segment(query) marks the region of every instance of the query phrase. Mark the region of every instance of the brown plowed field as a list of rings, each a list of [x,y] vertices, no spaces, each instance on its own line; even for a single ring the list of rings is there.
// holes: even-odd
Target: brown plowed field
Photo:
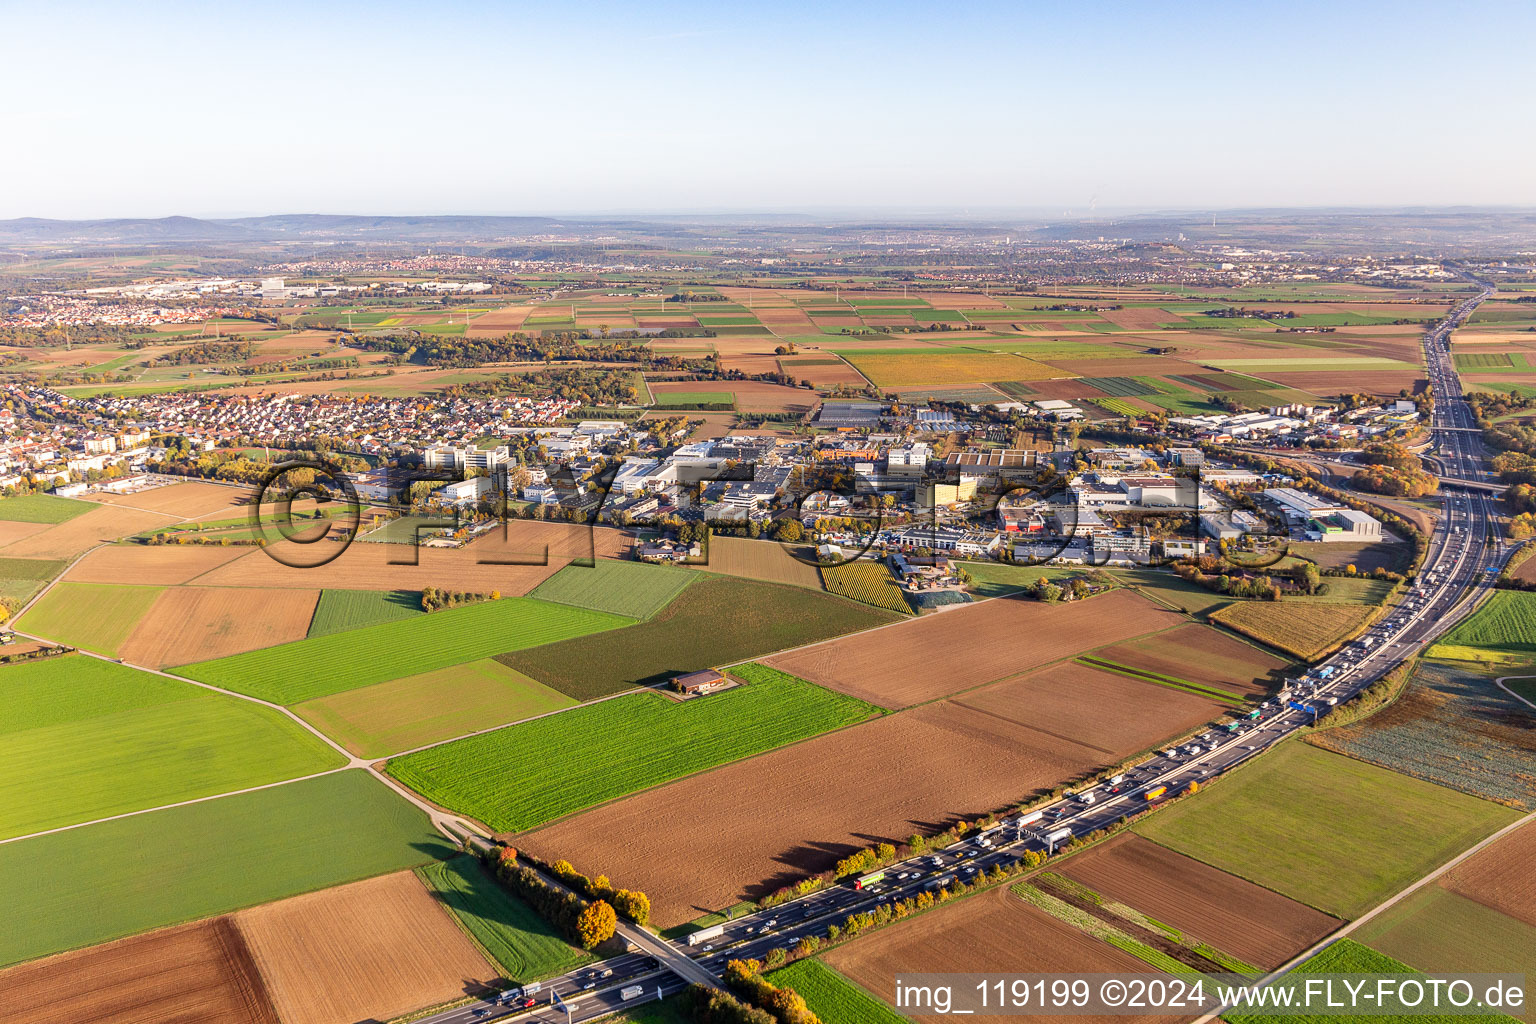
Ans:
[[[1170,631],[1097,651],[1092,656],[1203,685],[1210,685],[1246,696],[1267,693],[1272,681],[1277,682],[1290,663],[1207,626],[1190,624]]]
[[[1529,824],[1502,838],[1454,868],[1439,880],[1439,884],[1465,897],[1530,925],[1536,926],[1536,828]]]
[[[945,696],[1097,647],[1180,624],[1186,619],[1128,590],[1119,590],[1062,606],[1021,599],[997,599],[928,616],[872,632],[827,642],[771,659],[770,664],[792,674],[890,708],[900,708]]]
[[[279,1019],[240,932],[227,917],[165,929],[32,962],[0,972],[0,1004],[6,1024],[278,1024]]]
[[[1096,848],[1069,859],[1059,872],[1095,890],[1103,896],[1132,907],[1195,938],[1265,969],[1277,967],[1339,926],[1339,920],[1279,894],[1168,849],[1136,835],[1123,834]]]
[[[122,659],[131,664],[157,668],[222,657],[305,638],[319,595],[319,590],[200,587],[173,587],[163,590],[119,650]]]
[[[955,973],[991,972],[1024,973],[1091,973],[1142,974],[1150,970],[1145,963],[1037,910],[1003,888],[957,902],[915,919],[895,924],[825,954],[824,961],[890,1004],[894,999],[895,977],[916,972]],[[1124,1015],[1097,1017],[1076,1014],[1071,1021],[1110,1024],[1176,1020],[1188,1018]],[[1009,1016],[1010,1021],[1060,1022],[1068,1018],[1049,1016]],[[928,1024],[938,1024],[954,1018],[942,1015],[915,1015],[911,1019]]]
[[[54,558],[71,558],[104,541],[115,540],[155,527],[173,524],[178,517],[109,505],[104,505],[15,542],[4,549],[3,554],[9,557]]]
[[[203,574],[251,552],[249,547],[222,547],[206,545],[166,545],[154,546],[128,544],[103,547],[90,553],[67,572],[64,578],[74,582],[161,585],[175,585],[184,584]]]
[[[321,567],[307,569],[284,566],[259,549],[201,576],[197,584],[210,586],[420,590],[425,585],[477,592],[496,590],[508,596],[525,594],[575,558],[589,558],[595,545],[598,557],[625,557],[630,545],[630,535],[610,528],[588,529],[570,524],[512,520],[505,538],[499,529],[459,550],[366,542],[352,543],[341,556]],[[540,564],[493,564],[496,559],[530,561]],[[415,559],[417,564],[392,564]]]
[[[479,990],[498,975],[412,872],[401,872],[267,904],[234,914],[284,1024],[350,1024],[355,1021],[384,1020]]]
[[[1335,394],[1347,391],[1396,396],[1402,388],[1412,388],[1423,372],[1410,368],[1402,370],[1367,369],[1283,372],[1264,372],[1263,377],[1288,386],[1318,394]]]
[[[817,568],[794,557],[775,542],[720,535],[710,537],[707,563],[698,567],[712,572],[821,589],[821,577]]]
[[[1158,329],[1159,324],[1179,322],[1183,320],[1181,316],[1156,307],[1130,307],[1117,310],[1108,310],[1099,314],[1104,320],[1132,330],[1153,331]]]
[[[1143,688],[1136,696],[1105,707],[1097,697],[1074,697],[1079,675],[1051,671],[1015,688],[1043,706],[1039,720],[1015,705],[1010,716],[948,700],[902,712],[674,782],[520,836],[516,843],[550,858],[579,854],[652,897],[653,919],[665,928],[748,897],[757,898],[808,873],[829,869],[837,859],[878,840],[901,841],[914,832],[937,831],[959,817],[974,818],[1147,748],[1173,733],[1210,719],[1211,704],[1165,688]],[[678,851],[687,851],[689,871],[677,871]],[[1131,691],[1110,680],[1105,683],[1124,695]]]
[[[733,393],[738,411],[805,411],[816,402],[816,395],[803,389],[756,381],[690,382],[651,383],[651,390],[658,395],[674,391],[689,392],[728,392]],[[773,351],[770,343],[768,351]]]
[[[1111,763],[1126,755],[1181,736],[1222,709],[1221,705],[1205,698],[1071,662],[1034,671],[952,699],[951,703],[1006,720],[1041,735],[1041,742],[1050,742],[1049,738],[1081,746],[1084,758]],[[1123,713],[1135,708],[1135,715]]]
[[[251,488],[195,481],[168,485],[130,494],[111,494],[101,493],[90,495],[89,499],[102,503],[166,513],[182,518],[196,518],[231,508],[244,501],[250,493]]]
[[[495,310],[474,318],[467,326],[466,335],[470,337],[497,337],[515,331],[521,327],[534,307],[526,305],[514,305]]]

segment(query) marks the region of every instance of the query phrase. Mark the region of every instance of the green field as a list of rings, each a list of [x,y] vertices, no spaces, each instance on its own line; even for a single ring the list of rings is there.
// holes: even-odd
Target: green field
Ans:
[[[1536,594],[1513,591],[1496,591],[1487,602],[1472,615],[1451,630],[1429,652],[1431,656],[1445,653],[1441,648],[1464,648],[1495,654],[1515,654],[1528,657],[1536,654]]]
[[[1200,795],[1150,816],[1135,829],[1150,839],[1342,918],[1355,917],[1519,816],[1507,808],[1299,742],[1289,742],[1224,779]]]
[[[292,705],[295,712],[360,757],[381,757],[574,705],[569,697],[534,681],[492,659],[483,659],[326,696]]]
[[[824,1021],[839,1024],[903,1024],[909,1019],[898,1014],[884,1003],[818,959],[806,958],[766,975],[766,980],[780,987],[792,988],[804,998],[811,1011]]]
[[[910,609],[902,590],[883,563],[865,560],[861,560],[841,565],[820,568],[824,588],[830,593],[837,594],[865,604],[903,614],[909,613]]]
[[[340,755],[273,709],[81,654],[0,667],[0,780],[0,838],[22,835],[127,812],[325,771],[345,763]]]
[[[681,702],[656,692],[627,695],[391,760],[387,771],[434,802],[480,819],[497,831],[520,831],[613,798],[854,723],[880,712],[874,706],[759,665],[746,665],[732,671],[749,685]]]
[[[1536,928],[1440,886],[1427,885],[1353,933],[1361,941],[1393,957],[1432,973],[1456,971],[1530,973],[1536,970]]]
[[[364,770],[346,770],[317,778],[252,792],[105,822],[0,846],[0,902],[5,908],[5,926],[0,928],[0,966],[397,870],[452,856],[454,849],[417,809]]]
[[[0,557],[0,579],[38,581],[48,580],[58,575],[69,563],[65,560],[14,558]]]
[[[113,656],[162,591],[162,587],[77,583],[58,583],[17,622],[17,629],[68,645]]]
[[[0,521],[58,524],[99,507],[93,503],[43,494],[29,494],[0,499]]]
[[[321,592],[307,635],[312,638],[414,617],[423,614],[420,593],[415,591],[365,591],[328,589]]]
[[[492,655],[555,642],[629,624],[629,619],[526,598],[506,598],[295,642],[182,667],[176,671],[191,678],[278,703],[294,703],[484,658]]]
[[[1293,969],[1289,976],[1303,976],[1321,974],[1416,974],[1414,968],[1350,938],[1341,938]],[[1252,1014],[1230,1013],[1223,1015],[1228,1024],[1273,1024],[1278,1020],[1300,1024],[1374,1024],[1413,1021],[1425,1024],[1514,1024],[1514,1018],[1500,1015],[1441,1015],[1417,1013],[1413,1015],[1369,1014],[1350,1015],[1324,1012],[1317,1014]],[[1401,1004],[1384,1003],[1378,1009],[1390,1009]]]
[[[575,565],[565,567],[530,592],[530,597],[624,616],[638,620],[650,619],[700,576],[691,570],[658,566],[640,562],[597,560],[591,568]]]
[[[377,528],[360,536],[359,540],[373,542],[414,545],[429,536],[450,534],[457,525],[451,517],[444,516],[407,515],[389,521]]]
[[[1040,578],[1058,581],[1084,574],[1082,569],[1056,566],[1037,566],[1017,565],[994,562],[963,562],[962,566],[974,580],[971,589],[978,597],[989,598],[1017,594],[1030,587]]]
[[[895,615],[807,589],[738,578],[708,575],[691,585],[650,621],[601,634],[502,655],[497,660],[581,701],[642,685],[664,681],[672,675],[744,660],[896,620]]]
[[[501,969],[507,979],[521,983],[557,975],[591,962],[594,956],[566,943],[540,915],[491,876],[472,855],[462,855],[446,862],[434,862],[417,869],[417,874],[466,931]]]

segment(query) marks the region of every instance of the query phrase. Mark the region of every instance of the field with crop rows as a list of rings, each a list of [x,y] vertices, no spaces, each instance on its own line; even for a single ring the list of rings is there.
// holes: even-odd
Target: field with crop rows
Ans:
[[[1485,605],[1446,634],[1430,651],[1431,656],[1444,654],[1441,648],[1457,648],[1492,654],[1512,654],[1529,659],[1536,659],[1536,594],[1513,591],[1496,591]]]
[[[525,902],[513,896],[470,855],[462,855],[446,862],[434,862],[418,869],[420,878],[505,974],[506,979],[521,983],[561,974],[592,961],[593,955],[567,944],[540,915]]]
[[[423,613],[420,592],[407,590],[385,591],[374,591],[327,589],[321,592],[308,631],[308,636],[312,638],[414,617]]]
[[[311,774],[342,765],[340,755],[272,709],[100,659],[73,655],[0,667],[0,691],[5,695],[0,719],[0,815],[0,838],[21,835],[135,810]]]
[[[680,702],[661,694],[645,693],[623,696],[415,753],[389,762],[389,773],[435,802],[475,817],[499,831],[518,831],[622,795],[863,720],[880,712],[873,706],[759,665],[745,665],[731,671],[748,685]]]
[[[161,592],[159,587],[122,586],[103,584],[59,583],[31,608],[17,623],[19,629],[71,646],[114,656],[140,619],[151,607]]]
[[[1308,661],[1318,658],[1369,621],[1378,609],[1368,605],[1333,603],[1305,603],[1301,600],[1288,601],[1241,601],[1211,612],[1209,619],[1276,649]]]
[[[15,522],[58,524],[92,510],[93,505],[86,502],[46,495],[19,495],[13,497],[0,499],[0,520]]]
[[[178,672],[191,678],[279,703],[294,703],[528,647],[543,645],[629,624],[629,619],[526,598],[505,598],[320,637],[182,667]]]
[[[598,560],[591,567],[567,566],[529,593],[530,597],[624,616],[638,620],[649,619],[667,605],[687,586],[700,577],[690,570],[651,565],[641,562]]]
[[[869,605],[905,614],[910,612],[910,608],[900,588],[885,565],[879,562],[862,560],[820,569],[826,591]]]

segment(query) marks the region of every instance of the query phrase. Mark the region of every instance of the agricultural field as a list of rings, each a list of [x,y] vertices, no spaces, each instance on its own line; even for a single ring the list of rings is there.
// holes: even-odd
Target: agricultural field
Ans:
[[[228,917],[220,917],[62,954],[0,971],[0,990],[5,992],[5,1018],[9,1024],[58,1024],[61,1010],[72,1024],[163,1024],[169,1020],[191,1024],[279,1024],[279,1018],[243,937]]]
[[[90,553],[73,565],[63,578],[69,582],[110,584],[131,581],[136,585],[168,586],[185,584],[235,559],[251,553],[250,548],[203,545],[146,545],[122,543],[102,547]]]
[[[255,488],[199,481],[176,483],[139,492],[123,494],[99,493],[89,496],[92,501],[162,513],[182,518],[195,518],[226,510],[235,511],[242,502],[252,499]]]
[[[174,519],[164,514],[110,505],[97,505],[83,514],[73,515],[63,521],[15,540],[0,549],[0,554],[11,557],[34,558],[70,559],[105,541],[114,541],[140,532],[150,527],[166,525]]]
[[[0,846],[0,891],[11,927],[0,931],[0,966],[418,865],[453,855],[454,849],[418,810],[364,770],[355,769],[265,789],[104,822]],[[209,837],[218,837],[218,853],[210,854]],[[103,850],[123,851],[118,856],[101,856]]]
[[[413,591],[381,591],[328,589],[321,591],[308,627],[307,636],[318,637],[410,618],[425,614],[421,606],[421,593]]]
[[[820,568],[822,578],[826,591],[872,606],[903,614],[911,611],[900,587],[884,564],[874,561],[859,560],[841,565]]]
[[[1004,887],[951,903],[916,918],[893,924],[823,954],[822,961],[887,1004],[894,1003],[894,979],[903,972],[1112,973],[1123,975],[1147,972],[1147,964],[1056,919],[1024,902]],[[1172,1022],[1181,1018],[1125,1014],[1101,1017],[1078,1015],[1073,1020],[1100,1024],[1162,1021]],[[953,1017],[935,1014],[915,1014],[908,1019],[928,1024],[942,1024]]]
[[[1468,670],[1464,663],[1421,662],[1399,697],[1367,718],[1344,726],[1320,729],[1307,738],[1311,744],[1528,812],[1536,808],[1536,745],[1531,741],[1532,710],[1495,685],[1491,676]]]
[[[567,566],[530,592],[530,597],[623,616],[637,620],[650,619],[670,603],[687,586],[699,578],[697,574],[684,569],[665,567],[639,562],[600,561],[591,566]]]
[[[71,646],[117,657],[119,647],[161,594],[161,588],[73,583],[60,583],[40,599],[17,623],[17,629]]]
[[[902,1024],[906,1019],[817,958],[807,958],[766,975],[768,981],[782,988],[791,988],[804,998],[811,1011],[824,1021],[831,1021],[837,1024]]]
[[[390,761],[388,772],[437,804],[477,818],[499,832],[521,831],[608,800],[858,722],[880,712],[872,706],[756,664],[733,668],[732,675],[746,683],[709,696],[680,701],[659,693],[631,694],[415,753]]]
[[[1167,849],[1133,834],[1123,834],[1067,860],[1057,870],[1064,876],[1168,926],[1188,938],[1208,944],[1253,965],[1272,970],[1340,926],[1337,919],[1254,884]]]
[[[1484,605],[1442,637],[1428,652],[1430,656],[1503,665],[1509,664],[1518,665],[1536,661],[1536,594],[1513,591],[1495,591]]]
[[[112,815],[339,768],[343,758],[273,709],[79,654],[0,667],[0,686],[5,692],[5,714],[0,720],[0,776],[9,780],[0,792],[0,838],[23,835]]]
[[[698,567],[714,573],[821,589],[821,580],[816,566],[796,558],[777,543],[723,535],[713,535],[709,538],[705,562]]]
[[[1451,971],[1531,973],[1536,964],[1536,927],[1470,899],[1437,882],[1429,884],[1355,931],[1352,937],[1398,960],[1434,973]]]
[[[1037,670],[954,699],[915,707],[701,773],[575,815],[519,836],[517,845],[551,857],[579,855],[651,896],[654,921],[663,928],[693,920],[702,912],[763,896],[876,841],[938,831],[959,817],[971,818],[1008,806],[1149,748],[1210,719],[1217,705],[1204,698],[1072,665]],[[692,850],[696,871],[677,872],[671,851]]]
[[[1144,672],[1166,676],[1204,688],[1213,688],[1251,698],[1268,694],[1293,668],[1293,664],[1207,626],[1189,624],[1136,640],[1096,650],[1091,658]]]
[[[371,1019],[384,1021],[423,1007],[447,1002],[494,982],[497,973],[414,873],[403,871],[305,894],[239,912],[234,916],[283,1024],[331,1024]]]
[[[1068,372],[1025,357],[1011,354],[937,348],[880,350],[839,350],[838,353],[878,387],[887,388],[951,385],[995,380],[1010,381],[1028,381],[1073,375]]]
[[[469,854],[446,861],[438,861],[417,869],[419,877],[492,961],[500,967],[503,977],[521,983],[561,974],[593,961],[594,955],[567,944],[544,919],[525,902],[512,895]]]
[[[1106,644],[1181,624],[1183,619],[1128,591],[1112,591],[1082,601],[1058,605],[1008,598],[986,602],[770,658],[768,663],[789,673],[885,707],[901,708],[954,693]],[[964,637],[964,647],[956,649],[956,639]]]
[[[276,589],[197,587],[172,587],[162,590],[127,639],[116,650],[127,663],[156,668],[186,663],[190,660],[222,657],[305,638],[318,595],[315,591]]]
[[[1315,562],[1321,569],[1343,569],[1352,563],[1359,572],[1365,573],[1380,569],[1401,572],[1411,557],[1411,548],[1403,542],[1360,544],[1356,543],[1303,542],[1291,541],[1288,546],[1288,553]],[[1339,582],[1339,578],[1329,578],[1329,585]]]
[[[1299,965],[1291,973],[1293,977],[1317,974],[1408,974],[1419,973],[1411,966],[1386,955],[1352,938],[1342,938],[1326,947]],[[1451,1024],[1456,1021],[1471,1024],[1514,1024],[1513,1018],[1501,1015],[1476,1016],[1419,1014],[1412,1017],[1375,1014],[1348,1015],[1324,1013],[1320,1014],[1287,1014],[1284,1019],[1301,1024],[1368,1024],[1375,1021],[1413,1019],[1429,1024]],[[1274,1015],[1228,1012],[1223,1018],[1231,1024],[1273,1024]],[[1393,1004],[1384,1000],[1378,1008],[1388,1010],[1395,1008]]]
[[[382,757],[572,706],[576,701],[488,658],[307,700],[291,706],[294,712],[357,755],[369,758]]]
[[[0,519],[9,522],[48,524],[58,524],[93,510],[90,503],[43,494],[28,494],[0,499]]]
[[[1193,798],[1158,812],[1135,826],[1137,832],[1155,842],[1341,918],[1354,918],[1459,852],[1516,818],[1515,813],[1498,805],[1297,742],[1287,742]],[[1315,826],[1322,820],[1331,824],[1324,830]]]
[[[980,598],[990,598],[1016,594],[1032,586],[1041,577],[1057,582],[1085,574],[1076,569],[1054,566],[1034,566],[1006,564],[997,562],[965,562],[961,565],[972,578],[971,592]]]
[[[1328,602],[1310,603],[1310,598],[1285,601],[1250,601],[1236,602],[1210,613],[1210,621],[1223,625],[1243,635],[1304,661],[1316,660],[1353,635],[1371,620],[1379,610],[1376,606]]]
[[[549,643],[498,656],[499,661],[580,701],[662,681],[675,674],[728,664],[894,621],[892,614],[821,593],[738,578],[703,575],[648,622],[561,643]]]
[[[191,678],[278,703],[289,704],[472,661],[511,650],[555,642],[629,624],[629,619],[525,598],[505,598],[313,638],[225,658],[183,666],[177,672]]]

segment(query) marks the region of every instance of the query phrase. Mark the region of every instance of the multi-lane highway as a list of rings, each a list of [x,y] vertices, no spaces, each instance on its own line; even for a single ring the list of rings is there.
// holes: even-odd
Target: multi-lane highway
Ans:
[[[1232,731],[1214,728],[1142,763],[1114,783],[1102,782],[1040,809],[1038,821],[1016,817],[981,836],[887,867],[883,879],[863,889],[841,884],[780,906],[739,917],[705,941],[674,940],[668,952],[690,958],[716,976],[731,958],[764,958],[775,948],[789,951],[803,936],[824,936],[828,926],[845,918],[1017,859],[1025,849],[1045,849],[1048,836],[1081,836],[1110,825],[1165,795],[1173,795],[1242,764],[1366,688],[1468,614],[1489,588],[1507,552],[1499,541],[1494,498],[1483,491],[1449,487],[1423,566],[1399,603],[1355,642],[1312,669]],[[425,1018],[433,1024],[465,1024],[517,1015],[540,1021],[583,1021],[647,999],[681,990],[685,983],[653,956],[630,953],[544,983],[532,1009],[479,1003]],[[1445,478],[1496,483],[1473,415],[1466,404],[1449,353],[1449,335],[1492,291],[1479,283],[1480,293],[1464,301],[1424,336],[1425,359],[1435,396],[1431,447]],[[549,1005],[552,991],[577,1001],[569,1013]],[[644,994],[624,1000],[621,993],[642,984]]]

